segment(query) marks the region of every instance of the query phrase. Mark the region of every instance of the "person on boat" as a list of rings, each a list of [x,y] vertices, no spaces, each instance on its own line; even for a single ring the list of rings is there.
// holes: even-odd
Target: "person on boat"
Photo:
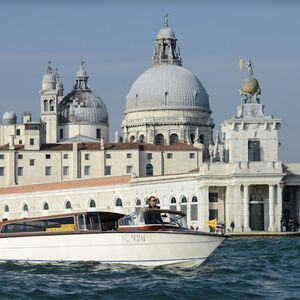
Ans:
[[[163,221],[160,213],[158,212],[148,211],[144,213],[144,218],[145,224],[163,224]],[[160,209],[159,205],[158,207],[157,204],[157,200],[154,196],[150,196],[149,199],[149,204],[148,208],[152,210],[156,209]]]

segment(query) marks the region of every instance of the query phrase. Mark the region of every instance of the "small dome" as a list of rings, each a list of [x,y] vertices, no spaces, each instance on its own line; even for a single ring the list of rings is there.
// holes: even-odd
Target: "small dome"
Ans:
[[[55,74],[51,73],[48,73],[44,75],[42,81],[42,83],[54,83],[56,82],[56,78]]]
[[[157,39],[176,39],[175,34],[171,28],[169,27],[163,27],[159,32],[157,35]]]
[[[72,92],[65,96],[59,104],[58,111],[59,109],[59,123],[103,123],[108,124],[108,114],[107,109],[105,105],[101,99],[90,91],[78,90],[73,90]]]
[[[191,72],[181,66],[165,64],[167,65],[155,65],[147,70],[137,78],[130,90],[127,97],[126,110],[145,109],[156,107],[171,107],[175,108],[190,107],[195,107],[210,111],[209,101],[209,97],[199,79]]]
[[[253,94],[254,94],[258,91],[259,87],[259,83],[258,82],[254,77],[250,76],[246,78],[242,81],[242,86],[241,88],[244,93]]]
[[[51,63],[49,60],[48,64],[47,73],[43,76],[42,83],[54,83],[56,82],[56,78],[57,74],[54,74],[52,71]]]
[[[73,91],[64,97],[61,101],[58,106],[59,118],[59,123],[103,123],[108,124],[108,114],[107,109],[101,98],[93,94],[87,83],[88,78],[87,73],[84,68],[84,65],[82,61],[80,68],[76,74],[76,83],[74,86]]]
[[[17,120],[17,116],[15,112],[11,111],[7,112],[6,111],[3,115],[3,124],[5,125],[9,125],[16,124]]]

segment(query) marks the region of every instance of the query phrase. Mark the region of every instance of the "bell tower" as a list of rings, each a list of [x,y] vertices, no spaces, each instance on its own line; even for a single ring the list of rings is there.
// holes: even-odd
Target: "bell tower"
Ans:
[[[57,141],[58,113],[57,115],[59,101],[63,98],[63,86],[61,81],[60,81],[58,73],[53,73],[50,60],[48,63],[47,73],[43,76],[42,83],[42,88],[40,92],[41,98],[41,120],[44,124],[46,140],[46,143],[56,143]]]

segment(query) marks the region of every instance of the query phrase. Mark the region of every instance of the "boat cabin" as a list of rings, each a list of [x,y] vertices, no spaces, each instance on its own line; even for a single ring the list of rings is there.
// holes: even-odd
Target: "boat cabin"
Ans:
[[[107,212],[86,212],[82,213],[76,213],[50,216],[35,218],[28,218],[0,222],[0,237],[11,235],[44,234],[75,232],[90,231],[90,230],[97,231],[103,231],[116,230],[118,225],[118,220],[125,215],[122,214]]]

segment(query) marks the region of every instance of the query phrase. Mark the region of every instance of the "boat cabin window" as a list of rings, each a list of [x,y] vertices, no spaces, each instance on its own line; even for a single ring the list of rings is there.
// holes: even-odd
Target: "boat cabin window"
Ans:
[[[98,214],[92,214],[88,213],[90,214],[82,214],[78,216],[79,226],[79,230],[101,230],[101,225],[100,218]]]
[[[182,214],[178,212],[167,210],[152,210],[150,211],[138,211],[127,216],[119,220],[119,226],[126,226],[149,225],[161,225],[163,226],[168,225],[185,228],[187,226]]]
[[[5,234],[16,233],[42,232],[45,231],[49,232],[54,231],[71,231],[75,230],[74,219],[73,217],[65,217],[63,218],[44,219],[40,220],[24,220],[10,223],[2,225],[1,232]]]

